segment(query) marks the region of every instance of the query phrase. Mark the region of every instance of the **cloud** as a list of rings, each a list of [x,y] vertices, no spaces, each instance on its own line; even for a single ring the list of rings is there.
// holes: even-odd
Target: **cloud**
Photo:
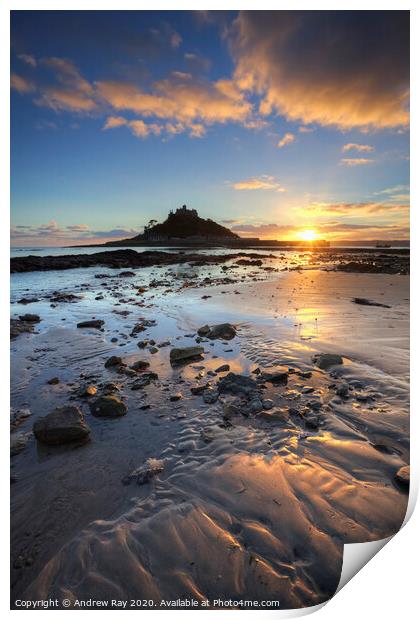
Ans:
[[[173,136],[188,130],[191,137],[199,138],[203,136],[206,130],[204,126],[198,123],[190,123],[186,124],[180,123],[147,123],[141,119],[133,120],[129,120],[121,116],[107,117],[103,130],[112,129],[119,127],[126,126],[131,132],[135,136],[139,138],[145,138],[151,135],[158,135],[165,134],[168,136]]]
[[[313,227],[317,232],[320,238],[335,240],[350,240],[393,239],[409,239],[409,227],[405,225],[391,224],[380,225],[370,224],[344,223],[337,221],[331,221]],[[245,224],[232,225],[231,230],[244,237],[258,237],[268,239],[283,239],[285,240],[298,238],[300,232],[306,228],[305,226],[291,225],[281,225],[274,223]]]
[[[91,112],[97,108],[94,90],[91,84],[81,76],[80,72],[70,60],[54,57],[41,59],[41,63],[52,71],[58,84],[42,88],[40,97],[35,101],[38,105],[50,108],[56,111],[68,111],[80,113],[82,112],[87,113]]]
[[[353,217],[369,216],[383,214],[398,213],[405,216],[409,209],[409,204],[405,203],[399,204],[394,204],[387,202],[357,202],[355,203],[314,203],[301,208],[300,211],[303,214],[319,217],[324,217],[341,215]]]
[[[373,163],[374,163],[375,159],[363,158],[342,158],[341,160],[341,164],[352,167],[356,166],[367,165]]]
[[[305,126],[300,126],[298,129],[299,132],[302,133],[311,133],[315,131],[315,129],[311,127]]]
[[[372,152],[374,151],[374,147],[369,145],[353,143],[346,143],[342,148],[342,152],[347,152],[353,150],[360,152]]]
[[[29,54],[25,54],[23,53],[18,55],[18,59],[30,66],[34,68],[37,66],[37,62],[34,56]]]
[[[156,117],[160,119],[176,120],[186,124],[201,121],[207,124],[224,123],[229,121],[242,122],[248,118],[253,106],[246,100],[233,81],[220,79],[214,82],[202,79],[195,79],[189,74],[174,72],[167,78],[154,82],[151,91],[147,92],[141,89],[135,84],[130,82],[108,81],[100,81],[96,85],[99,96],[110,106],[119,111],[123,110],[133,112],[145,117]]]
[[[231,48],[236,62],[235,78],[242,89],[255,93],[260,97],[260,111],[264,114],[275,113],[304,124],[316,123],[325,126],[335,126],[342,129],[359,128],[381,128],[407,126],[409,120],[408,103],[409,81],[409,11],[244,11],[239,14],[230,33]]]
[[[122,227],[117,227],[110,230],[92,230],[87,224],[75,224],[63,226],[59,225],[56,220],[52,220],[46,224],[42,224],[38,226],[29,226],[17,225],[11,227],[11,242],[20,245],[58,246],[63,245],[103,242],[117,239],[128,238],[139,234],[138,230],[132,228]]]
[[[30,81],[23,77],[16,74],[11,74],[11,88],[17,91],[21,94],[25,94],[30,93],[35,91],[36,89],[35,85]]]
[[[286,192],[287,190],[283,187],[276,181],[275,177],[267,175],[262,175],[258,177],[253,177],[248,179],[230,184],[233,189],[238,191],[251,190],[274,190],[278,192]]]
[[[277,145],[278,148],[282,148],[289,144],[293,143],[296,139],[293,133],[285,133],[284,135],[279,141]]]

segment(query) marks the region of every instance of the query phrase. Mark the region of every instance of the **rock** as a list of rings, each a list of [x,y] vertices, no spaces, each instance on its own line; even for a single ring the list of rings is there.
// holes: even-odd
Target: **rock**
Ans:
[[[20,315],[19,318],[22,321],[32,323],[37,323],[41,320],[39,316],[35,314],[31,314],[27,313],[29,314]]]
[[[333,366],[343,364],[343,358],[339,355],[327,353],[322,353],[315,356],[314,357],[315,364],[321,369],[326,370]]]
[[[158,353],[159,349],[157,347],[153,346],[150,346],[152,347],[148,347],[150,348],[148,349],[151,354],[155,354]]]
[[[204,348],[199,346],[193,346],[191,347],[175,348],[171,349],[170,354],[170,362],[173,363],[181,362],[189,359],[196,358],[204,354]]]
[[[53,377],[47,381],[47,384],[54,385],[61,383],[58,377]]]
[[[93,415],[101,417],[121,417],[127,413],[127,406],[119,398],[114,395],[104,395],[99,397],[96,401],[90,404],[90,408]]]
[[[307,405],[313,410],[320,410],[322,406],[322,403],[318,400],[312,400],[307,403]]]
[[[123,484],[130,484],[130,482],[134,480],[140,485],[148,483],[153,477],[160,473],[164,470],[164,460],[160,460],[153,458],[149,458],[144,465],[135,470],[123,479]]]
[[[230,370],[230,368],[229,364],[224,364],[215,369],[215,372],[218,373],[222,372],[226,372]]]
[[[158,379],[158,377],[157,373],[153,372],[143,372],[140,376],[131,387],[132,390],[137,390],[142,389],[147,386],[153,381]]]
[[[62,302],[69,303],[78,301],[82,299],[82,297],[69,293],[56,292],[52,293],[54,294],[50,297],[50,301],[56,303],[60,303]]]
[[[211,330],[210,326],[206,324],[198,329],[197,332],[198,335],[201,336],[205,337],[210,331]]]
[[[208,382],[205,384],[195,386],[191,386],[190,390],[192,394],[197,395],[201,394],[208,388],[210,384]]]
[[[137,360],[130,368],[133,370],[138,371],[142,371],[149,367],[150,365],[150,363],[144,360]]]
[[[129,277],[134,277],[136,274],[134,272],[130,271],[123,271],[118,274],[118,277],[124,277],[122,278]]]
[[[18,301],[17,303],[25,305],[27,304],[39,302],[39,299],[37,298],[26,298],[24,297],[19,300]]]
[[[80,322],[77,324],[77,328],[92,328],[99,329],[103,326],[105,322],[102,320],[88,320],[86,321]]]
[[[349,395],[349,385],[347,384],[343,384],[339,386],[338,386],[336,390],[336,395],[340,397],[341,398],[347,398]]]
[[[96,386],[90,385],[86,387],[82,392],[82,396],[89,397],[93,396],[97,393],[97,389]]]
[[[273,400],[269,399],[263,399],[262,401],[262,405],[264,410],[269,410],[273,408],[274,404]]]
[[[244,375],[239,375],[231,372],[219,380],[218,385],[219,392],[223,393],[240,394],[245,394],[247,395],[258,390],[258,386],[256,381]]]
[[[410,466],[403,466],[396,472],[395,477],[396,481],[405,486],[409,486],[410,480]]]
[[[288,381],[288,369],[285,367],[274,367],[276,368],[263,369],[261,374],[262,380],[270,382],[274,384],[277,383],[281,383],[286,384]]]
[[[107,359],[104,365],[107,369],[108,368],[116,366],[120,366],[123,364],[122,359],[121,357],[117,356],[111,356],[111,357]]]
[[[252,415],[254,415],[258,413],[263,409],[263,405],[260,399],[258,398],[254,398],[256,399],[251,400],[247,407],[247,412]]]
[[[176,392],[178,393],[171,394],[169,398],[170,401],[177,401],[182,399],[182,393],[180,392]]]
[[[13,339],[19,335],[23,333],[32,333],[34,330],[34,323],[30,322],[22,321],[18,319],[10,319],[10,338]]]
[[[365,298],[360,298],[356,297],[352,299],[353,303],[366,306],[373,306],[387,308],[391,308],[391,306],[390,305],[384,304],[370,300]]]
[[[237,403],[233,402],[225,402],[223,405],[223,418],[226,420],[230,420],[233,416],[242,414],[242,408]]]
[[[10,436],[10,456],[14,456],[21,452],[26,446],[30,438],[31,434],[30,432],[20,432],[14,433]]]
[[[201,327],[197,332],[199,336],[204,336],[210,339],[217,339],[230,340],[236,336],[236,330],[234,326],[228,323],[224,323],[213,326],[211,328],[207,325]]]
[[[218,399],[219,395],[217,391],[213,388],[210,388],[203,392],[203,401],[207,404],[211,404],[215,403]]]
[[[84,417],[80,409],[74,406],[65,406],[57,408],[48,415],[38,418],[33,425],[33,431],[36,439],[42,443],[53,445],[57,445],[86,439],[91,431],[85,422]]]

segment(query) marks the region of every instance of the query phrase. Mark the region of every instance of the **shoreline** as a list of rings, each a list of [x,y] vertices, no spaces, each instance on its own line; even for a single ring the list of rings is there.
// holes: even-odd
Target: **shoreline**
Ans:
[[[34,271],[40,271],[61,270],[99,266],[105,266],[116,269],[147,267],[158,265],[165,265],[190,263],[196,265],[216,264],[223,263],[235,259],[248,259],[261,262],[265,259],[276,258],[276,255],[251,252],[239,252],[227,254],[211,254],[195,253],[189,254],[184,251],[172,252],[146,250],[141,252],[131,249],[120,249],[88,254],[69,254],[45,256],[38,256],[34,255],[14,257],[10,258],[10,269],[12,274]],[[410,249],[375,250],[353,249],[341,250],[337,248],[329,249],[305,251],[320,260],[338,261],[337,269],[363,272],[390,273],[409,273]],[[353,255],[357,255],[357,261],[350,260]],[[294,251],[302,253],[301,248]]]

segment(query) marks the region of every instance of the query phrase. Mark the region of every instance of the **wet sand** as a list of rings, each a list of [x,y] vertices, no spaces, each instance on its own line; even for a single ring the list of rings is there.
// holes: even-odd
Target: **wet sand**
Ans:
[[[17,598],[148,599],[160,608],[162,599],[245,599],[279,601],[279,609],[316,605],[332,595],[340,579],[343,543],[381,539],[397,531],[405,516],[408,490],[394,480],[398,469],[409,462],[408,367],[409,276],[399,275],[340,273],[309,268],[310,256],[287,259],[265,259],[262,266],[242,266],[226,271],[221,265],[194,267],[185,266],[139,268],[131,278],[95,278],[101,269],[53,272],[50,281],[42,274],[17,274],[13,301],[35,293],[40,301],[24,305],[12,303],[12,316],[34,311],[42,317],[33,334],[21,334],[12,344],[12,402],[15,412],[31,411],[13,431],[12,438],[22,434],[26,445],[12,457],[12,601]],[[289,371],[287,384],[261,383],[263,399],[272,401],[271,409],[225,417],[226,406],[238,398],[220,393],[212,404],[191,393],[191,387],[208,381],[215,386],[228,371],[215,373],[215,369],[227,362],[231,372],[256,377],[255,371],[284,365]],[[91,430],[90,441],[84,445],[44,446],[30,434],[34,419],[65,403],[79,405]],[[196,345],[198,327],[228,322],[237,326],[237,336],[230,341],[203,339],[204,359],[173,368],[168,361],[171,347]],[[90,384],[102,391],[108,381],[116,383],[129,412],[123,418],[107,419],[92,416],[86,399],[79,391]],[[142,358],[160,378],[141,390],[131,390],[135,379],[103,365],[111,355],[119,355],[129,365]],[[163,470],[145,484],[125,483],[128,475],[152,458],[163,462]],[[322,371],[312,360],[317,352],[343,355],[344,363]],[[83,297],[72,303],[52,302],[48,296],[56,289]],[[76,329],[77,322],[95,317],[105,321],[104,330]],[[134,337],[129,335],[140,317],[157,322]],[[307,425],[304,413],[312,408],[320,419],[317,429]],[[353,297],[368,298],[391,308],[354,304]],[[156,340],[156,352],[136,346],[143,338]],[[303,271],[269,271],[264,268],[282,269],[302,263]],[[347,397],[336,394],[347,384]],[[54,376],[60,380],[54,386],[47,382]]]

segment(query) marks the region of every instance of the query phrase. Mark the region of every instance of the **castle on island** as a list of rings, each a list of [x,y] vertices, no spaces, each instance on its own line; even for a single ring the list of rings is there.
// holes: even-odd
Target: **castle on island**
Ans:
[[[303,246],[306,242],[294,241],[262,240],[258,238],[241,237],[234,232],[209,218],[201,218],[196,209],[189,209],[185,204],[179,208],[170,211],[165,221],[159,224],[157,220],[152,219],[144,227],[144,232],[132,238],[109,242],[104,245],[117,247],[138,246],[160,246],[173,245],[178,246],[182,245],[199,247],[207,246],[242,247],[259,246],[272,247]],[[319,247],[329,247],[329,242],[318,240],[309,245]]]

